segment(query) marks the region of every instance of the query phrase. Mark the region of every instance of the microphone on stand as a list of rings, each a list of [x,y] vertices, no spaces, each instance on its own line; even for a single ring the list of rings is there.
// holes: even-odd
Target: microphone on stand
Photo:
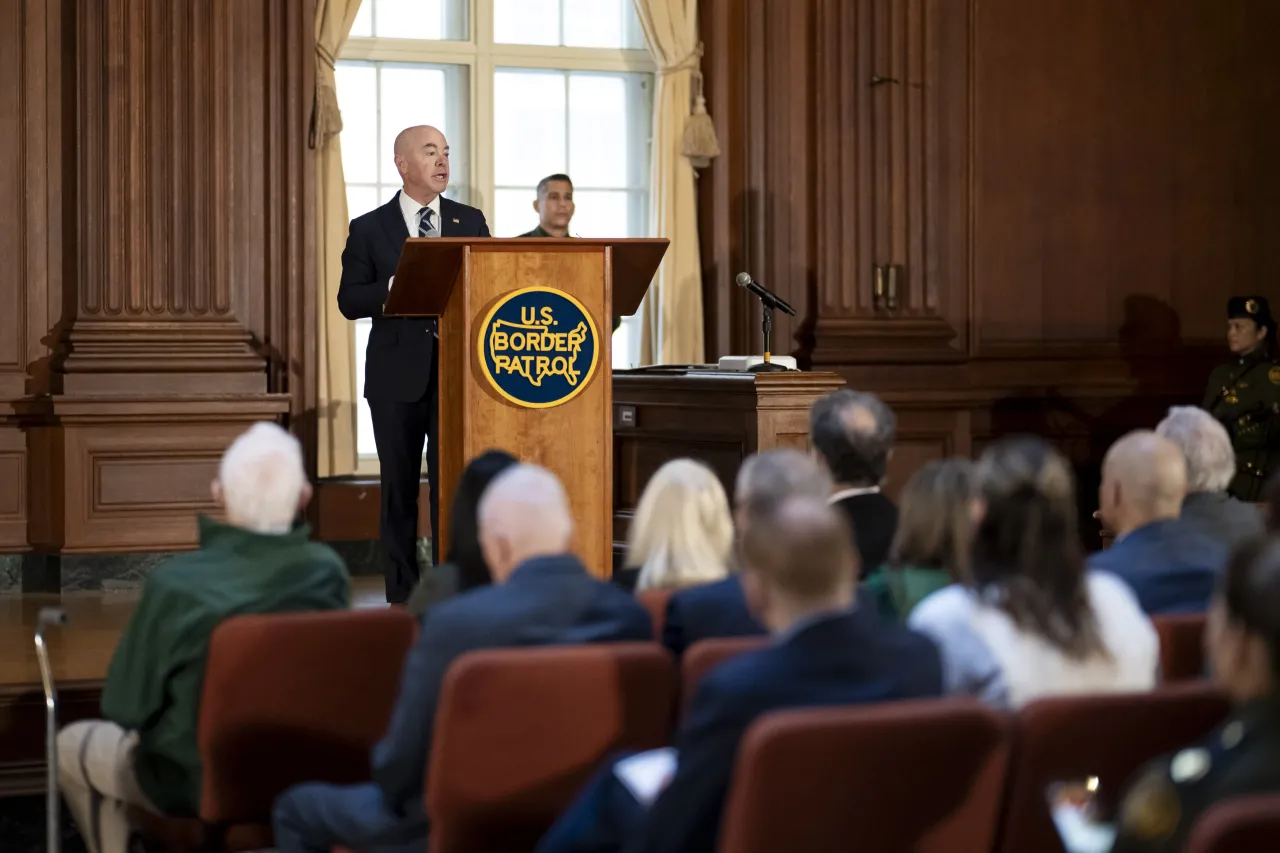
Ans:
[[[795,316],[796,312],[787,302],[758,283],[754,281],[750,274],[744,271],[739,273],[736,277],[736,284],[757,296],[766,308],[780,310],[789,315]]]
[[[772,362],[772,319],[774,309],[780,310],[789,315],[795,316],[796,312],[787,302],[752,279],[751,275],[744,271],[736,276],[735,283],[760,299],[762,306],[762,327],[764,339],[764,361],[748,368],[748,372],[777,372],[789,370],[787,366]]]

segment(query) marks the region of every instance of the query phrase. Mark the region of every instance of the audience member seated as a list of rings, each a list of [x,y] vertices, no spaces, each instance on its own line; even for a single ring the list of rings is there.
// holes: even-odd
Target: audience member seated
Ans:
[[[428,830],[423,797],[437,701],[449,664],[470,651],[487,648],[652,639],[651,619],[641,605],[614,584],[594,580],[569,548],[573,528],[567,498],[559,480],[539,466],[518,464],[505,469],[484,492],[478,511],[481,548],[494,584],[466,592],[434,606],[423,619],[420,635],[405,662],[399,696],[386,734],[371,752],[372,782],[350,786],[311,783],[294,787],[279,797],[273,814],[276,846],[280,853],[327,852],[338,844],[357,850],[394,848],[423,849]]]
[[[864,576],[882,565],[887,559],[898,521],[898,508],[881,491],[888,460],[891,455],[895,437],[896,419],[891,409],[873,394],[843,389],[819,398],[810,411],[810,438],[812,446],[825,462],[836,482],[830,501],[841,509],[851,525]]]
[[[677,459],[664,464],[651,478],[640,499],[630,529],[626,569],[615,574],[614,581],[627,590],[667,589],[674,590],[724,579],[729,573],[729,560],[733,542],[733,522],[724,490],[715,474],[705,465],[690,459]]]
[[[1089,557],[1088,566],[1092,570],[1109,572],[1127,582],[1147,614],[1198,613],[1206,611],[1218,576],[1227,559],[1227,548],[1180,521],[1179,515],[1186,492],[1186,463],[1176,444],[1149,431],[1135,431],[1122,438],[1111,447],[1103,461],[1098,517],[1117,536],[1112,546]]]
[[[465,467],[454,494],[449,517],[448,551],[444,563],[426,570],[408,600],[407,607],[415,616],[422,616],[434,605],[459,593],[490,584],[492,579],[479,544],[477,511],[482,495],[493,479],[519,460],[501,450],[489,450],[473,459]]]
[[[858,562],[844,518],[822,498],[795,494],[776,502],[758,501],[748,504],[740,540],[744,584],[752,609],[775,639],[760,651],[743,653],[717,667],[702,680],[675,742],[673,775],[665,789],[634,795],[622,778],[631,759],[604,769],[540,844],[540,853],[626,849],[673,853],[715,850],[722,812],[731,782],[738,745],[749,726],[764,713],[785,708],[852,705],[940,695],[942,684],[941,662],[934,644],[867,607],[853,608]],[[648,814],[643,804],[656,794]]]
[[[1073,476],[1065,459],[1039,438],[1003,440],[985,451],[975,469],[979,518],[975,529],[969,583],[941,589],[921,602],[909,617],[908,625],[932,636],[940,644],[948,692],[975,695],[994,706],[1015,709],[1038,697],[1063,694],[1151,689],[1158,669],[1158,641],[1154,629],[1129,588],[1111,574],[1084,571],[1077,525],[1077,509]]]
[[[968,576],[968,565],[972,536],[973,495],[972,464],[968,459],[954,458],[929,462],[909,479],[899,497],[900,515],[888,563],[870,574],[863,590],[865,598],[876,603],[882,614],[904,621],[915,606],[928,595]]]
[[[210,637],[222,620],[244,614],[339,609],[349,606],[349,577],[341,558],[326,545],[308,541],[309,527],[293,523],[311,496],[298,440],[274,424],[258,423],[234,441],[224,455],[212,491],[215,502],[225,511],[226,523],[199,517],[199,550],[175,556],[148,576],[133,615],[115,651],[100,702],[104,720],[76,722],[63,729],[57,737],[60,788],[90,853],[123,853],[130,835],[125,807],[132,806],[170,815],[194,815],[198,810],[201,770],[196,737],[201,691]]]
[[[1209,613],[1206,628],[1206,645],[1215,675],[1233,699],[1235,709],[1224,725],[1201,743],[1159,760],[1137,775],[1120,808],[1119,835],[1112,853],[1172,853],[1180,851],[1196,819],[1213,805],[1232,798],[1256,794],[1280,793],[1280,539],[1246,541],[1230,559]]]
[[[1183,523],[1201,534],[1218,542],[1228,551],[1247,539],[1264,534],[1263,518],[1257,507],[1241,501],[1226,493],[1236,470],[1235,454],[1230,437],[1222,423],[1202,409],[1192,406],[1172,407],[1165,419],[1158,424],[1155,433],[1177,445],[1186,460],[1187,494],[1182,504],[1180,517]]]
[[[664,645],[677,656],[695,642],[706,638],[763,635],[766,629],[748,611],[740,576],[733,574],[723,580],[683,590],[673,594],[667,606],[662,638]],[[762,452],[746,459],[739,470],[735,485],[735,523],[740,537],[745,521],[745,508],[758,501],[779,501],[788,496],[802,494],[822,498],[830,494],[832,484],[829,474],[812,456],[793,449],[781,449]]]

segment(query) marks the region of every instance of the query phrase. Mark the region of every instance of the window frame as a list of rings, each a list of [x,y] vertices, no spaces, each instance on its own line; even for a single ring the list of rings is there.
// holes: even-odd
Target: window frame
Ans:
[[[494,39],[494,0],[467,0],[468,40],[404,39],[375,36],[351,36],[336,57],[340,61],[466,66],[469,84],[468,131],[470,142],[466,176],[456,176],[454,182],[465,194],[470,205],[491,211],[496,197],[494,150],[494,74],[500,68],[537,69],[565,72],[639,73],[651,75],[656,89],[657,68],[647,48],[597,48],[497,43]],[[360,454],[357,447],[357,475],[375,475],[379,473],[378,457]],[[625,319],[633,356],[638,354],[639,315]],[[647,192],[648,204],[653,204],[652,177]],[[354,432],[359,439],[358,418]],[[354,323],[350,333],[355,336]]]

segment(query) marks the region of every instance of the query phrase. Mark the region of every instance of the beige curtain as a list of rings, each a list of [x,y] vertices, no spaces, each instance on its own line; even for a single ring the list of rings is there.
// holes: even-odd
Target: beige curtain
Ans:
[[[357,405],[353,325],[337,311],[337,294],[341,273],[341,256],[349,226],[339,135],[342,128],[335,83],[335,57],[347,38],[362,0],[316,0],[315,35],[316,66],[311,141],[316,156],[318,349],[319,371],[318,396],[318,477],[349,475],[355,472],[358,460],[356,439]]]
[[[641,364],[702,362],[705,358],[700,255],[698,239],[694,167],[683,152],[685,125],[692,111],[692,96],[700,55],[697,33],[697,0],[633,0],[649,47],[658,68],[652,134],[650,234],[670,239],[670,247],[641,307],[641,336],[640,359]]]

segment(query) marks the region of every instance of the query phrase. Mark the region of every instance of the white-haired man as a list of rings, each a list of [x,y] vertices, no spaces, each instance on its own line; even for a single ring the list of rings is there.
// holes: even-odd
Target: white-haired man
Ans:
[[[444,601],[430,611],[404,665],[399,696],[387,731],[371,753],[372,782],[345,786],[311,783],[293,787],[278,798],[272,815],[278,853],[326,853],[339,846],[361,851],[424,850],[428,828],[423,802],[437,702],[450,664],[465,653],[479,649],[652,639],[652,623],[646,611],[635,599],[614,584],[593,579],[569,549],[573,528],[567,497],[555,475],[535,465],[519,464],[507,468],[485,490],[478,508],[480,543],[494,583]]]
[[[129,841],[125,807],[131,804],[167,814],[193,814],[197,811],[201,770],[195,734],[209,638],[219,623],[232,615],[346,608],[349,603],[349,576],[341,559],[329,546],[308,541],[309,528],[294,523],[311,494],[298,441],[275,424],[258,423],[236,439],[224,454],[211,494],[225,512],[226,522],[199,517],[200,549],[174,557],[149,575],[133,615],[112,659],[101,703],[104,719],[70,724],[57,735],[61,790],[91,853],[123,853]]]
[[[1227,491],[1235,475],[1236,458],[1230,437],[1222,423],[1204,410],[1193,406],[1172,407],[1156,429],[1156,433],[1177,445],[1186,460],[1187,472],[1187,495],[1181,507],[1181,519],[1185,524],[1228,548],[1233,548],[1244,540],[1262,535],[1264,531],[1263,517],[1256,507],[1230,496]]]

